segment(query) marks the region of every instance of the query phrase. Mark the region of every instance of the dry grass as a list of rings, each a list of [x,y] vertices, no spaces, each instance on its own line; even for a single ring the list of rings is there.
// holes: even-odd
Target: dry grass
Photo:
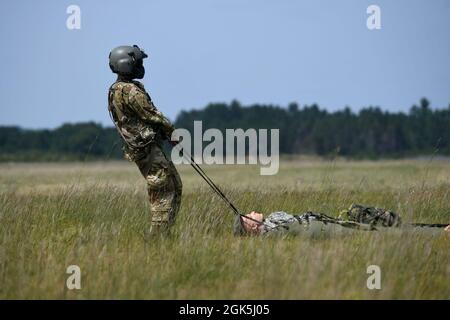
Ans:
[[[350,236],[318,239],[298,238],[236,238],[231,235],[231,213],[188,166],[179,167],[185,186],[182,207],[172,237],[145,241],[142,236],[149,223],[144,181],[133,164],[118,162],[104,163],[46,164],[0,164],[0,298],[112,299],[125,298],[256,299],[260,298],[289,299],[341,298],[348,299],[450,299],[450,237],[442,233],[393,230],[383,233],[357,232]],[[389,208],[400,212],[406,221],[427,222],[450,222],[450,162],[446,160],[423,161],[333,162],[303,160],[284,162],[277,176],[260,176],[258,166],[221,166],[204,168],[243,211],[257,210],[268,213],[277,209],[297,213],[310,210],[334,214],[354,202]],[[66,267],[72,264],[80,265],[82,273],[82,290],[66,290]],[[382,290],[366,289],[366,267],[372,264],[380,265],[382,272]]]

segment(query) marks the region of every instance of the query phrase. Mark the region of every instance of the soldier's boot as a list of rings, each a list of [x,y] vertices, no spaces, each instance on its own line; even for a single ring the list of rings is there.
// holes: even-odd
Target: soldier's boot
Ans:
[[[169,222],[171,221],[163,220],[152,220],[152,223],[147,233],[147,238],[151,239],[163,237],[164,238],[170,236],[172,223]]]
[[[161,222],[157,223],[152,223],[151,227],[150,228],[150,234],[153,235],[169,235],[170,233],[170,227],[168,222]]]
[[[145,239],[145,240],[149,241],[154,240],[160,238],[165,238],[170,236],[171,232],[170,227],[168,223],[152,223],[150,227],[146,230],[144,235]]]

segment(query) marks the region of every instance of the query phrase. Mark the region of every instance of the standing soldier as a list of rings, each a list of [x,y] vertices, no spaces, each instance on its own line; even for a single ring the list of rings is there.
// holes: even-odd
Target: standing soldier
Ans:
[[[145,72],[143,59],[148,57],[137,45],[132,46],[119,46],[111,51],[109,57],[109,65],[113,73],[118,75],[116,82],[109,88],[108,103],[108,108],[112,119],[124,143],[123,147],[125,158],[136,163],[140,171],[146,180],[152,216],[150,234],[154,235],[167,231],[174,222],[180,206],[182,190],[182,183],[176,168],[163,152],[162,147],[163,141],[167,140],[173,144],[170,140],[174,127],[170,122],[154,105],[150,97],[144,88],[143,84],[133,79],[143,79]]]

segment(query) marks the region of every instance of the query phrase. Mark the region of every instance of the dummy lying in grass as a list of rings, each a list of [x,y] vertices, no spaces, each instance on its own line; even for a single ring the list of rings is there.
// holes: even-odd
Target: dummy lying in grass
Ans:
[[[234,223],[234,235],[259,235],[282,234],[301,234],[311,236],[319,236],[343,233],[352,233],[356,230],[371,231],[377,231],[389,228],[398,228],[414,230],[425,230],[438,233],[445,231],[450,232],[450,225],[446,224],[406,224],[402,223],[400,216],[394,212],[383,209],[353,204],[348,210],[343,210],[337,218],[320,213],[308,212],[301,214],[291,214],[281,211],[272,213],[265,218],[263,214],[254,211],[244,216],[237,216]]]

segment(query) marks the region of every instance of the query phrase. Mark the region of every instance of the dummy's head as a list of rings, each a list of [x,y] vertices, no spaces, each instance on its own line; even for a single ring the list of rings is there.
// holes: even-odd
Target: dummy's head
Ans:
[[[263,228],[262,221],[263,223],[264,218],[263,214],[254,211],[244,216],[237,216],[234,222],[233,231],[234,235],[240,236],[249,235],[257,235],[261,233]],[[248,217],[251,219],[244,218]]]

